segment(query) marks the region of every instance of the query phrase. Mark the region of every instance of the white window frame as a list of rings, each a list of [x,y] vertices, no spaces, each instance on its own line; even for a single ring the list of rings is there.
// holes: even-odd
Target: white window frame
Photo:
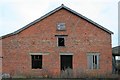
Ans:
[[[87,61],[88,69],[93,69],[91,70],[95,69],[99,69],[100,67],[100,53],[88,53],[87,56]],[[97,64],[93,63],[93,57],[94,59],[94,63],[95,61],[95,56],[97,56]],[[95,66],[96,66],[96,67],[95,68]]]
[[[57,36],[57,47],[65,47],[65,46],[59,46],[58,43],[59,45],[58,38],[64,38],[64,45],[65,45],[65,37],[63,36]]]

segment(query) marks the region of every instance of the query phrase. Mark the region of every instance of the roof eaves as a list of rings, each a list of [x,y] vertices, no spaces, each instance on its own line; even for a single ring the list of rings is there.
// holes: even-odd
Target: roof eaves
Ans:
[[[3,39],[10,36],[15,35],[14,33],[9,33],[11,34],[4,35],[0,37],[0,39]]]

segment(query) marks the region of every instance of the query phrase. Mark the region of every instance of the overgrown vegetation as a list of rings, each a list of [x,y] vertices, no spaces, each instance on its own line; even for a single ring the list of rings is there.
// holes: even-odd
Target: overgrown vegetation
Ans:
[[[25,78],[17,78],[15,79],[14,77],[14,79],[10,77],[11,78],[8,78],[8,74],[7,77],[8,79],[1,79],[4,80],[52,80],[54,77],[54,80],[56,79],[57,80],[61,79],[64,80],[68,80],[66,79],[70,80],[69,79],[73,80],[77,79],[82,80],[94,80],[98,79],[103,80],[120,80],[117,78],[120,78],[119,75],[114,75],[106,73],[107,74],[103,76],[102,74],[102,76],[96,73],[95,75],[95,73],[91,74],[87,74],[84,70],[80,69],[77,69],[73,71],[72,69],[68,68],[66,69],[61,71],[61,74],[59,76],[55,76],[52,74],[51,74],[49,70],[45,69],[43,69],[42,74],[42,76],[40,77],[36,77],[28,76]]]
[[[116,65],[118,75],[119,74],[120,74],[120,63]]]

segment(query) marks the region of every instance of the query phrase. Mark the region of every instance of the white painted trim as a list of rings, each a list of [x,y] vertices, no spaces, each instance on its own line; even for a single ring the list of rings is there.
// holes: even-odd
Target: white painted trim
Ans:
[[[65,47],[65,46],[58,46],[58,38],[64,38],[64,45],[65,45],[65,37],[63,36],[57,36],[57,47]]]
[[[46,52],[44,53],[28,53],[31,55],[49,55],[51,53]]]
[[[59,47],[58,44],[58,36],[57,39],[57,47]]]
[[[64,53],[59,53],[59,55],[73,55],[73,53],[69,53],[68,52]]]

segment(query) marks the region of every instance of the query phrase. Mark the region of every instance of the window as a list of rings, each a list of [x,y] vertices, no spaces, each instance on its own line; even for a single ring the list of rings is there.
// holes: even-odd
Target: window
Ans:
[[[57,36],[57,46],[59,46],[64,47],[65,45],[65,39],[66,41],[65,37],[69,36],[67,35],[55,35],[56,38]]]
[[[58,23],[57,26],[57,30],[63,31],[61,30],[66,30],[65,27],[65,23]]]
[[[65,46],[65,41],[64,37],[58,37],[58,46]]]
[[[31,55],[32,59],[32,69],[42,69],[42,55]]]
[[[99,54],[89,54],[88,56],[87,54],[88,62],[88,68],[91,69],[99,69]]]

